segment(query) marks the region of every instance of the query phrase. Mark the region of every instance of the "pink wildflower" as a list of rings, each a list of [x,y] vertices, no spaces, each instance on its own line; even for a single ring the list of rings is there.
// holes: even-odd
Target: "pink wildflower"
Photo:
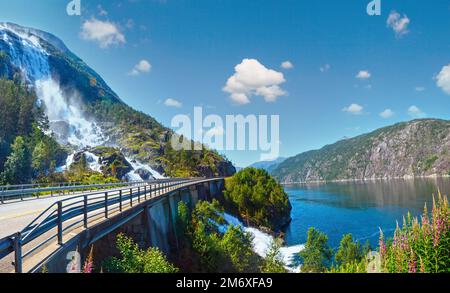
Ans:
[[[87,259],[86,259],[85,263],[83,267],[83,273],[85,273],[89,274],[93,272],[93,246],[91,246],[90,252]]]

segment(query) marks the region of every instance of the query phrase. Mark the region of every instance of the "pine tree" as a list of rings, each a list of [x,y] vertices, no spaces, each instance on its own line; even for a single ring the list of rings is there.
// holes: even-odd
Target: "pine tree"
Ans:
[[[13,184],[20,184],[29,182],[31,175],[30,170],[31,160],[30,155],[25,142],[24,138],[18,135],[11,146],[11,154],[7,158],[4,168],[3,179],[4,183]]]

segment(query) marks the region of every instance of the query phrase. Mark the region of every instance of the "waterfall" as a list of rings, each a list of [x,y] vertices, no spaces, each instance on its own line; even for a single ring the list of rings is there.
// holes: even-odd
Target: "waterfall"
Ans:
[[[25,31],[15,29],[7,24],[0,24],[0,48],[5,48],[7,53],[10,57],[12,64],[19,69],[23,78],[31,88],[35,89],[39,104],[44,105],[45,112],[48,117],[50,124],[50,129],[55,135],[58,141],[63,144],[70,144],[79,149],[89,146],[95,146],[101,144],[106,141],[100,128],[94,121],[88,121],[80,110],[82,106],[81,100],[76,93],[67,94],[63,90],[58,82],[52,78],[51,70],[49,62],[49,55],[45,49],[41,44],[39,38],[32,34]]]
[[[219,231],[225,233],[229,225],[238,226],[242,227],[244,231],[249,233],[253,236],[252,243],[254,252],[255,252],[262,257],[266,257],[267,253],[269,250],[274,240],[273,236],[272,236],[257,229],[252,227],[246,227],[240,220],[233,216],[224,212],[222,215],[227,223],[227,225],[219,226]],[[286,246],[280,247],[280,255],[284,263],[287,270],[291,272],[300,272],[300,266],[296,259],[298,253],[304,249],[304,245],[298,244],[300,245]]]
[[[79,151],[104,144],[108,139],[95,121],[91,121],[84,116],[81,110],[84,106],[81,98],[77,92],[72,90],[68,92],[63,90],[57,80],[53,78],[49,58],[49,54],[41,42],[41,38],[29,29],[5,23],[0,23],[0,49],[9,55],[11,62],[19,71],[23,79],[31,89],[35,90],[38,99],[37,104],[42,106],[48,118],[51,131],[58,142],[65,145],[69,144],[75,148],[75,152],[68,157],[65,165],[56,169],[61,172],[68,169],[73,161],[74,154]],[[140,169],[151,174],[155,179],[164,177],[147,165],[131,159],[127,158],[134,169],[126,175],[129,180],[143,180],[136,171]],[[89,168],[94,171],[101,172],[101,168],[97,155],[84,151],[89,161]],[[57,48],[65,46],[61,43]]]

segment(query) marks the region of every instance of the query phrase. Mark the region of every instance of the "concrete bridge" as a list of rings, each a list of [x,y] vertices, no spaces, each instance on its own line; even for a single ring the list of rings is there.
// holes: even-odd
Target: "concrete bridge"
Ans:
[[[210,200],[221,196],[224,185],[224,178],[191,178],[187,179],[167,179],[144,182],[121,183],[117,185],[30,187],[23,188],[24,191],[15,193],[11,202],[7,196],[0,205],[0,272],[39,272],[44,265],[49,272],[64,272],[72,257],[79,254],[83,260],[93,246],[95,258],[102,259],[108,257],[115,247],[116,235],[122,232],[130,236],[142,247],[156,246],[167,254],[176,251],[178,245],[176,219],[178,204],[181,200],[193,208],[198,200]],[[8,217],[4,211],[20,209],[25,216]],[[29,209],[41,207],[38,213]],[[35,194],[32,198],[23,197],[23,195]],[[65,194],[61,197],[55,197],[54,193]],[[23,224],[20,219],[28,219],[27,224]],[[2,235],[8,230],[11,235]],[[44,203],[46,208],[42,210]],[[33,219],[29,219],[31,213]]]

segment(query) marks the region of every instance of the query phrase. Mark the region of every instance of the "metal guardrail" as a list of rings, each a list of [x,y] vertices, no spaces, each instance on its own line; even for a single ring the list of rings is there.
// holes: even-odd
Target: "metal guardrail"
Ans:
[[[41,196],[47,194],[51,196],[58,195],[64,195],[78,191],[91,191],[97,189],[105,189],[113,187],[134,186],[143,185],[152,181],[131,181],[129,182],[124,182],[100,184],[93,184],[87,185],[83,183],[76,183],[72,182],[68,183],[35,184],[0,186],[0,204],[3,204],[9,200],[17,199],[24,200],[24,198],[33,197],[39,198]]]
[[[40,214],[28,225],[21,231],[0,240],[0,260],[14,252],[14,265],[16,273],[21,273],[23,266],[23,259],[29,256],[51,241],[56,238],[59,245],[63,245],[63,234],[69,230],[83,226],[86,230],[89,226],[90,220],[107,219],[112,213],[117,212],[121,213],[128,208],[132,208],[134,204],[143,202],[160,196],[170,191],[207,181],[218,180],[222,178],[208,179],[202,178],[196,179],[190,178],[188,179],[166,179],[150,181],[138,186],[130,186],[123,188],[105,191],[100,191],[76,196],[58,201],[50,206]],[[28,244],[31,246],[27,251],[23,251],[24,246]],[[37,239],[43,235],[45,239]],[[39,243],[32,243],[34,241]]]

